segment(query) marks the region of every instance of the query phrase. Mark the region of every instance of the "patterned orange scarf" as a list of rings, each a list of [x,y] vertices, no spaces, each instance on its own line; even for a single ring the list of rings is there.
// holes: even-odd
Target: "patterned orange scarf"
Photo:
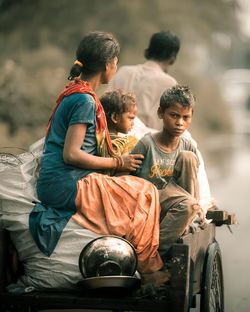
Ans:
[[[89,94],[94,98],[96,106],[96,131],[97,147],[97,151],[99,156],[112,156],[113,154],[112,148],[112,144],[108,130],[106,118],[104,110],[97,95],[93,90],[88,82],[79,79],[75,79],[74,81],[69,83],[64,89],[57,99],[47,126],[46,132],[46,136],[48,135],[53,117],[59,105],[64,97],[70,95],[74,93],[85,93]]]

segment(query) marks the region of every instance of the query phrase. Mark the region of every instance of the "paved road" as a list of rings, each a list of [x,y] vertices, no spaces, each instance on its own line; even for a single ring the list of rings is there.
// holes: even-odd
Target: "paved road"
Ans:
[[[237,136],[235,140],[234,148],[231,155],[231,161],[227,163],[227,168],[224,167],[223,174],[227,174],[225,179],[222,174],[214,178],[210,179],[212,193],[217,200],[220,208],[236,213],[239,224],[231,227],[233,231],[232,235],[226,226],[218,228],[216,236],[222,251],[223,266],[224,272],[226,312],[250,312],[250,137]],[[207,169],[209,176],[209,167]]]

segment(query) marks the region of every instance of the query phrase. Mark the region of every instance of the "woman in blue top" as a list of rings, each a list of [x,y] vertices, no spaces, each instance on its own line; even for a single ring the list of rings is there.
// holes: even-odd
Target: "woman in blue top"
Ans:
[[[139,154],[117,157],[113,152],[103,108],[95,92],[98,86],[109,81],[116,72],[119,53],[119,44],[112,34],[103,32],[91,32],[82,39],[76,52],[76,59],[70,73],[70,82],[59,96],[49,121],[37,187],[38,196],[41,203],[35,206],[30,216],[30,230],[40,250],[48,255],[52,253],[63,229],[67,222],[71,218],[84,227],[98,234],[111,234],[123,237],[130,241],[134,246],[138,255],[138,270],[142,273],[150,274],[156,273],[164,267],[158,252],[159,240],[159,219],[160,209],[158,192],[152,183],[130,175],[115,177],[107,174],[117,171],[134,171],[139,168],[143,156]],[[168,276],[167,272],[162,272],[163,278]]]

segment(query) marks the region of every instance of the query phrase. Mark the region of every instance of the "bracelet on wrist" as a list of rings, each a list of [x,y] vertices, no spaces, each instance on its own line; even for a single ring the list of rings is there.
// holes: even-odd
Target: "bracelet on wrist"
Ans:
[[[112,158],[116,159],[116,164],[115,169],[116,171],[124,166],[124,162],[121,156],[115,156]]]

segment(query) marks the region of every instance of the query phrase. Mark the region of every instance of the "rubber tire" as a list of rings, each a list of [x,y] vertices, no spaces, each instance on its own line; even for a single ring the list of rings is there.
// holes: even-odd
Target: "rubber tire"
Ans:
[[[205,263],[204,261],[203,277],[201,293],[201,297],[200,312],[224,312],[224,289],[223,274],[221,253],[219,245],[216,241],[208,247]]]

